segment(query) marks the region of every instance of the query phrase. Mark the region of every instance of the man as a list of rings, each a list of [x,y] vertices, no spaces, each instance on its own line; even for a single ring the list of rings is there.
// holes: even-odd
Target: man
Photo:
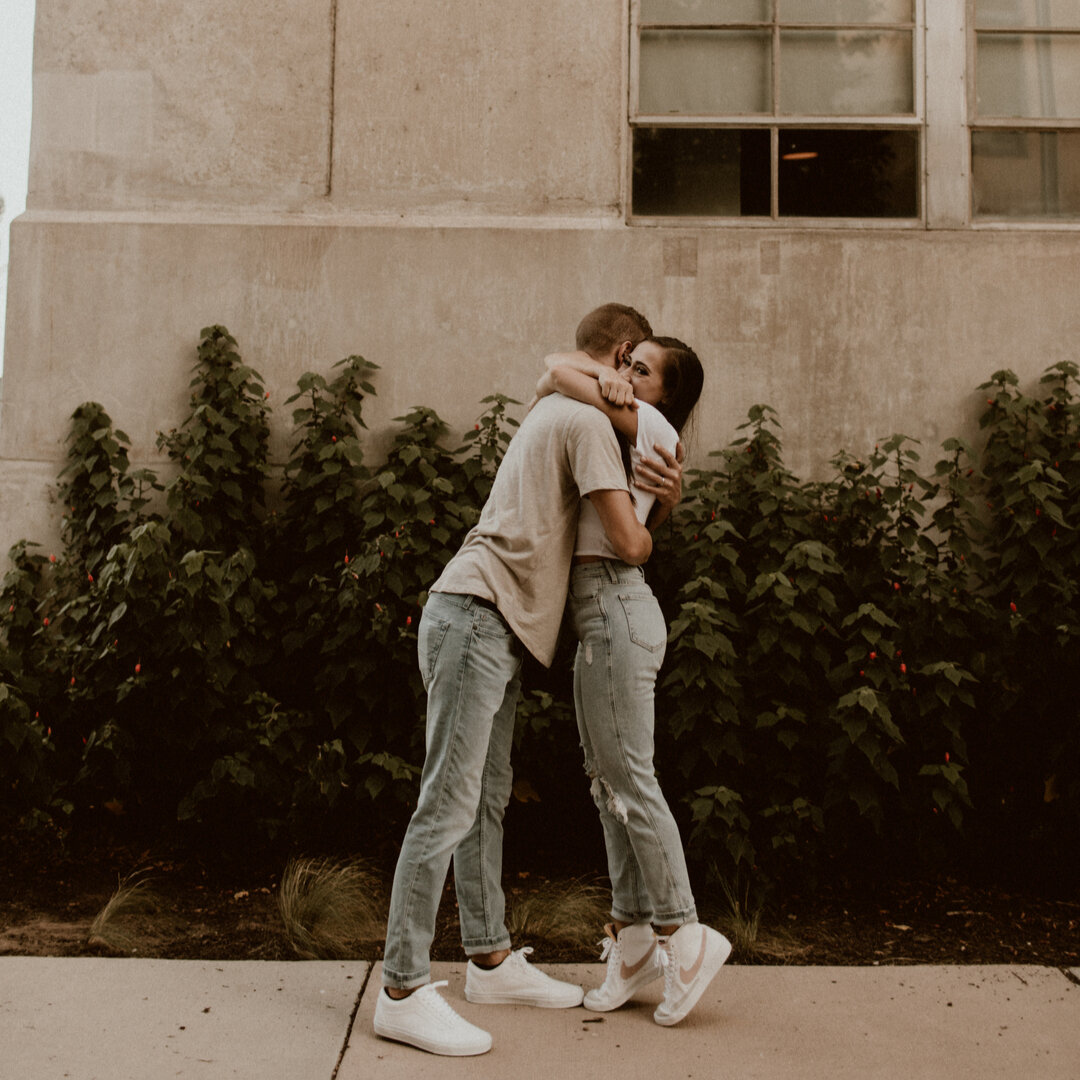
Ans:
[[[510,444],[478,523],[432,587],[419,627],[419,660],[428,698],[425,760],[418,803],[405,834],[394,878],[380,993],[374,1019],[375,1033],[434,1053],[460,1056],[484,1053],[493,1045],[489,1034],[458,1016],[430,981],[430,945],[449,861],[453,857],[463,945],[468,956],[465,996],[472,1002],[527,1004],[543,1007],[573,1007],[582,1003],[582,988],[552,979],[527,963],[525,949],[511,953],[501,880],[503,814],[511,792],[510,754],[524,648],[548,667],[553,658],[566,595],[581,497],[590,499],[619,558],[638,566],[651,554],[651,536],[634,513],[616,437],[605,415],[592,407],[553,394],[533,407]],[[578,327],[577,346],[611,371],[651,332],[647,321],[630,307],[609,303],[588,314]]]

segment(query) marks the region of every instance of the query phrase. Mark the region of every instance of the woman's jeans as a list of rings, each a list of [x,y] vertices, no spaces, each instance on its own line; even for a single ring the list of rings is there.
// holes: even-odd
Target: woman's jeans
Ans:
[[[430,981],[430,947],[449,864],[452,856],[463,944],[469,956],[509,948],[511,940],[504,924],[505,900],[501,885],[503,816],[513,786],[510,758],[516,709],[520,688],[521,645],[498,613],[472,596],[434,592],[430,594],[419,624],[418,651],[422,677],[428,694],[425,759],[418,802],[403,840],[393,882],[382,978],[387,987],[412,988]]]
[[[696,917],[679,831],[654,774],[654,684],[665,654],[667,633],[664,617],[640,569],[612,559],[573,567],[569,605],[579,643],[575,662],[574,683],[576,713],[588,776],[592,777],[592,796],[600,812],[612,885],[612,916],[618,921],[633,923],[650,921],[660,926],[686,923]]]

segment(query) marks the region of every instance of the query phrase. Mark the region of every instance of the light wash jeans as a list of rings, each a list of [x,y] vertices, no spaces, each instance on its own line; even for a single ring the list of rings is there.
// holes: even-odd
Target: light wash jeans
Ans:
[[[574,669],[575,706],[587,772],[592,780],[592,796],[600,812],[612,885],[612,916],[621,922],[673,925],[695,920],[696,912],[678,828],[660,788],[654,772],[654,685],[666,651],[667,630],[662,613],[640,569],[612,559],[573,567],[569,603],[573,624],[579,640]]]
[[[428,694],[425,759],[418,802],[403,839],[393,882],[383,967],[383,985],[406,989],[430,982],[430,948],[451,855],[453,859],[463,945],[469,956],[509,948],[511,942],[505,926],[505,900],[501,885],[503,816],[513,786],[510,757],[520,682],[522,647],[499,614],[471,596],[433,592],[423,610],[418,635],[418,653],[423,681]]]

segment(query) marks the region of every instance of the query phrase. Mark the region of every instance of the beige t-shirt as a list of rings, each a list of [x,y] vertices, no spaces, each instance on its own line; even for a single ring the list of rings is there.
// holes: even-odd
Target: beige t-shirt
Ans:
[[[614,431],[607,417],[597,408],[554,394],[541,399],[526,417],[508,447],[479,520],[429,591],[477,595],[494,603],[524,646],[546,667],[552,663],[566,596],[581,498],[596,490],[629,490]]]

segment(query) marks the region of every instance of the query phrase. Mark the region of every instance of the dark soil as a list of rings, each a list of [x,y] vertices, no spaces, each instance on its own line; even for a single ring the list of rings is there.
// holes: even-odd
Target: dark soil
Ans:
[[[229,960],[246,959],[279,960],[296,958],[282,931],[276,900],[281,867],[208,864],[196,858],[114,846],[75,853],[9,839],[0,841],[0,954],[71,956],[125,953],[148,957]],[[741,945],[722,897],[698,896],[701,918],[728,932],[737,943],[736,962],[827,965],[1027,963],[1065,967],[1080,967],[1080,898],[1075,891],[1047,895],[944,877],[823,885],[810,892],[788,893],[764,908],[754,945]],[[127,939],[120,948],[87,944],[89,926],[124,877],[138,870],[149,876],[153,907],[121,919]],[[596,961],[600,926],[586,930],[581,944],[527,938],[515,943],[535,945],[537,961]],[[447,889],[442,906],[433,954],[435,959],[460,958],[452,887]],[[510,907],[567,875],[519,870],[507,874]],[[381,947],[376,943],[357,947],[360,958],[378,959]]]

